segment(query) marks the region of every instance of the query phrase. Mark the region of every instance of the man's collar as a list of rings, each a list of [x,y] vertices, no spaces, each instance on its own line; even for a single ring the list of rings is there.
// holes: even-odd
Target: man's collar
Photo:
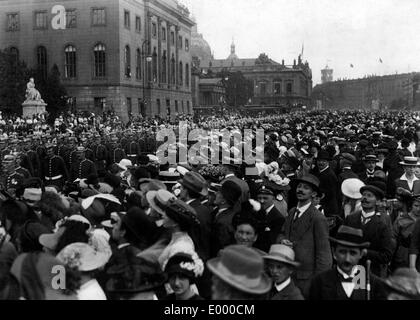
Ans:
[[[130,245],[130,243],[123,243],[119,245],[118,245],[117,249],[119,250],[125,247],[131,246]]]
[[[277,292],[280,292],[286,288],[291,282],[291,278],[289,277],[288,279],[283,282],[279,284],[275,284],[275,289],[276,287]]]
[[[328,169],[329,169],[329,164],[327,167],[322,170],[320,170],[320,173],[322,173]]]
[[[401,176],[400,180],[405,181],[409,181],[405,173]],[[410,181],[415,181],[420,180],[414,175],[412,180]]]
[[[266,211],[266,215],[267,214],[273,209],[275,205],[273,204],[264,211]]]
[[[236,176],[232,173],[228,173],[230,174],[225,175],[225,179],[229,177]]]
[[[188,200],[184,203],[189,204],[193,202],[194,202],[195,199],[192,199]]]
[[[350,275],[349,275],[346,273],[341,269],[337,266],[337,270],[340,275],[345,279],[354,278],[358,271],[357,266],[354,266],[352,270]]]

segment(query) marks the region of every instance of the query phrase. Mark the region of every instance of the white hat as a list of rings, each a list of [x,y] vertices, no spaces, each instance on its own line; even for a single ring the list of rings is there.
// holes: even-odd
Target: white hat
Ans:
[[[132,163],[131,160],[127,159],[122,159],[118,164],[118,165],[121,169],[125,171],[131,167],[132,167]]]
[[[356,178],[350,178],[352,179],[347,179],[342,182],[341,188],[342,194],[351,199],[355,199],[357,200],[362,198],[362,194],[360,193],[360,189],[365,185],[362,181]]]
[[[79,271],[86,272],[96,270],[104,266],[109,260],[111,256],[112,252],[107,250],[103,251],[96,250],[93,246],[86,243],[73,243],[63,248],[57,256],[57,259],[69,266],[73,267],[77,267]]]

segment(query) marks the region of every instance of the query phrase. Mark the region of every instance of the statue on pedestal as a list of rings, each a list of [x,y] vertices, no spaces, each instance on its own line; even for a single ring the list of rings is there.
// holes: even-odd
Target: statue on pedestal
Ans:
[[[26,101],[24,102],[32,102],[34,101],[44,103],[44,102],[41,98],[41,96],[38,90],[36,89],[35,88],[34,78],[31,77],[28,83],[27,82],[26,96],[25,94]]]

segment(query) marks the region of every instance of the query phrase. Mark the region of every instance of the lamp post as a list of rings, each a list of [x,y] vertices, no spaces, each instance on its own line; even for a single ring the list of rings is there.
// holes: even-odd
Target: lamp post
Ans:
[[[145,49],[146,45],[150,45],[150,41],[148,40],[144,40],[142,44],[142,56],[144,60],[144,66],[143,84],[143,104],[144,112],[146,112],[146,106],[147,104],[145,96],[146,79],[148,72],[148,64],[146,63],[150,63],[152,60],[152,58],[149,52],[149,49],[147,53]]]

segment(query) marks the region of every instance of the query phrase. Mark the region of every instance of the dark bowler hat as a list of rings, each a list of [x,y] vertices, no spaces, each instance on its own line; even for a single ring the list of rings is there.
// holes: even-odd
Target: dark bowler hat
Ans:
[[[339,228],[337,233],[335,237],[331,237],[329,238],[331,242],[342,245],[348,247],[366,248],[369,247],[370,243],[369,242],[365,242],[363,236],[363,231],[360,229],[358,229],[343,225]]]
[[[325,150],[320,150],[318,153],[317,160],[325,160],[330,161],[331,159],[330,154]]]
[[[182,179],[178,180],[178,181],[181,185],[187,189],[198,193],[203,196],[204,196],[208,195],[208,191],[206,185],[206,181],[200,174],[196,172],[190,171],[185,174]]]
[[[155,223],[151,220],[143,210],[137,207],[133,207],[122,217],[122,221],[126,228],[130,230],[135,236],[140,241],[144,239],[148,240],[150,242],[153,237],[157,232],[157,228]]]
[[[267,293],[272,288],[272,282],[264,271],[264,262],[262,256],[254,250],[241,245],[231,245],[221,250],[219,257],[211,259],[207,262],[207,266],[212,273],[218,277],[224,282],[242,292],[257,295],[261,295]]]
[[[299,179],[295,179],[294,182],[295,180],[296,185],[300,183],[304,183],[310,185],[316,192],[320,193],[320,191],[319,187],[320,183],[319,179],[315,176],[311,174],[308,174]]]
[[[361,187],[360,192],[361,193],[363,194],[364,191],[369,191],[373,193],[378,199],[383,199],[385,195],[384,191],[379,187],[371,184],[372,185],[368,185]]]

